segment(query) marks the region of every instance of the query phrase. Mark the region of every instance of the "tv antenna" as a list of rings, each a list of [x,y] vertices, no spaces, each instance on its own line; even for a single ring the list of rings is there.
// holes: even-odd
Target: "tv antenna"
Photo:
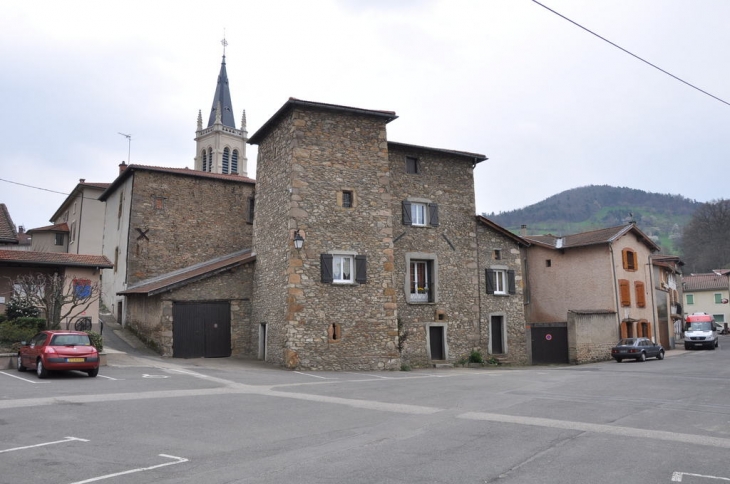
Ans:
[[[127,164],[131,164],[131,139],[132,135],[119,132],[117,133],[127,138],[128,142],[128,155]]]

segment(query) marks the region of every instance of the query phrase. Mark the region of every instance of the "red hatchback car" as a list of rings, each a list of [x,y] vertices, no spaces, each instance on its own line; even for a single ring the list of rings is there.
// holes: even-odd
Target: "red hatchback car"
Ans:
[[[88,334],[76,331],[56,331],[48,330],[37,333],[29,342],[23,342],[17,357],[17,367],[20,372],[34,368],[39,378],[45,378],[50,370],[78,370],[86,372],[90,377],[96,377],[99,371],[100,359],[96,348],[92,345]]]

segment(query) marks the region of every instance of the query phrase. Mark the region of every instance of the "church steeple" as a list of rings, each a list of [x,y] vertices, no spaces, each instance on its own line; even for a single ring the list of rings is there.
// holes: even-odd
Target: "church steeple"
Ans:
[[[225,49],[227,42],[224,37],[222,42],[224,49],[220,72],[218,78],[214,97],[207,127],[203,127],[202,120],[202,113],[198,113],[196,136],[196,156],[194,160],[194,166],[196,170],[222,174],[236,174],[247,177],[247,168],[246,147],[247,137],[245,109],[243,113],[241,129],[236,129],[233,113],[227,73]]]
[[[232,105],[226,68],[225,51],[225,46],[227,43],[224,38],[224,54],[222,60],[220,72],[218,78],[210,115],[209,120],[208,127],[212,127],[215,122],[217,111],[219,104],[221,110],[220,114],[222,124],[235,129],[235,121],[233,115]]]

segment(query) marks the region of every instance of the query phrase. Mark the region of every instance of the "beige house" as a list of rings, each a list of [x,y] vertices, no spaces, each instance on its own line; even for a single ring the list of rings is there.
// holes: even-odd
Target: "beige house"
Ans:
[[[716,270],[710,273],[685,275],[682,279],[682,286],[684,294],[684,316],[700,311],[713,316],[716,322],[721,324],[730,323],[730,311],[728,301],[730,297],[730,270]]]
[[[658,341],[667,349],[675,348],[677,339],[682,338],[682,277],[681,268],[684,264],[677,256],[653,255],[651,257],[653,291],[655,312],[655,319],[657,327]]]
[[[608,350],[619,338],[644,336],[656,340],[656,330],[650,256],[660,248],[633,223],[626,225],[564,236],[542,235],[522,236],[532,244],[527,251],[529,295],[525,306],[526,321],[532,333],[533,356],[546,340],[553,344],[565,340],[570,361],[579,363],[610,358]],[[568,326],[570,320],[574,325],[597,317],[602,321],[577,331]],[[580,341],[571,340],[569,334],[582,335]],[[552,332],[542,335],[545,328]]]
[[[83,255],[29,251],[22,251],[0,250],[0,313],[4,313],[8,302],[15,291],[14,282],[18,276],[29,274],[57,274],[62,277],[66,277],[67,285],[86,286],[92,286],[99,283],[101,270],[111,267],[109,260],[102,256],[94,255]],[[84,312],[74,315],[78,317],[90,317],[93,325],[98,323],[99,302],[97,298]],[[62,326],[67,323],[71,325],[73,321],[61,321]]]
[[[80,179],[78,184],[53,215],[51,219],[55,227],[66,225],[68,231],[67,238],[63,244],[59,244],[59,232],[53,232],[54,246],[65,245],[67,253],[94,255],[101,255],[104,223],[105,203],[99,200],[100,196],[109,185],[109,183],[93,183]],[[43,248],[37,245],[34,237],[33,244],[33,250],[44,250],[47,245],[45,239]]]

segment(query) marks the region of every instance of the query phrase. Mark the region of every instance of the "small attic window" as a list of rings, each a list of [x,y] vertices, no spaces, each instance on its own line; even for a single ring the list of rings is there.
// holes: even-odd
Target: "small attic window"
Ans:
[[[545,262],[545,266],[547,267],[551,267],[551,259],[546,259]]]

